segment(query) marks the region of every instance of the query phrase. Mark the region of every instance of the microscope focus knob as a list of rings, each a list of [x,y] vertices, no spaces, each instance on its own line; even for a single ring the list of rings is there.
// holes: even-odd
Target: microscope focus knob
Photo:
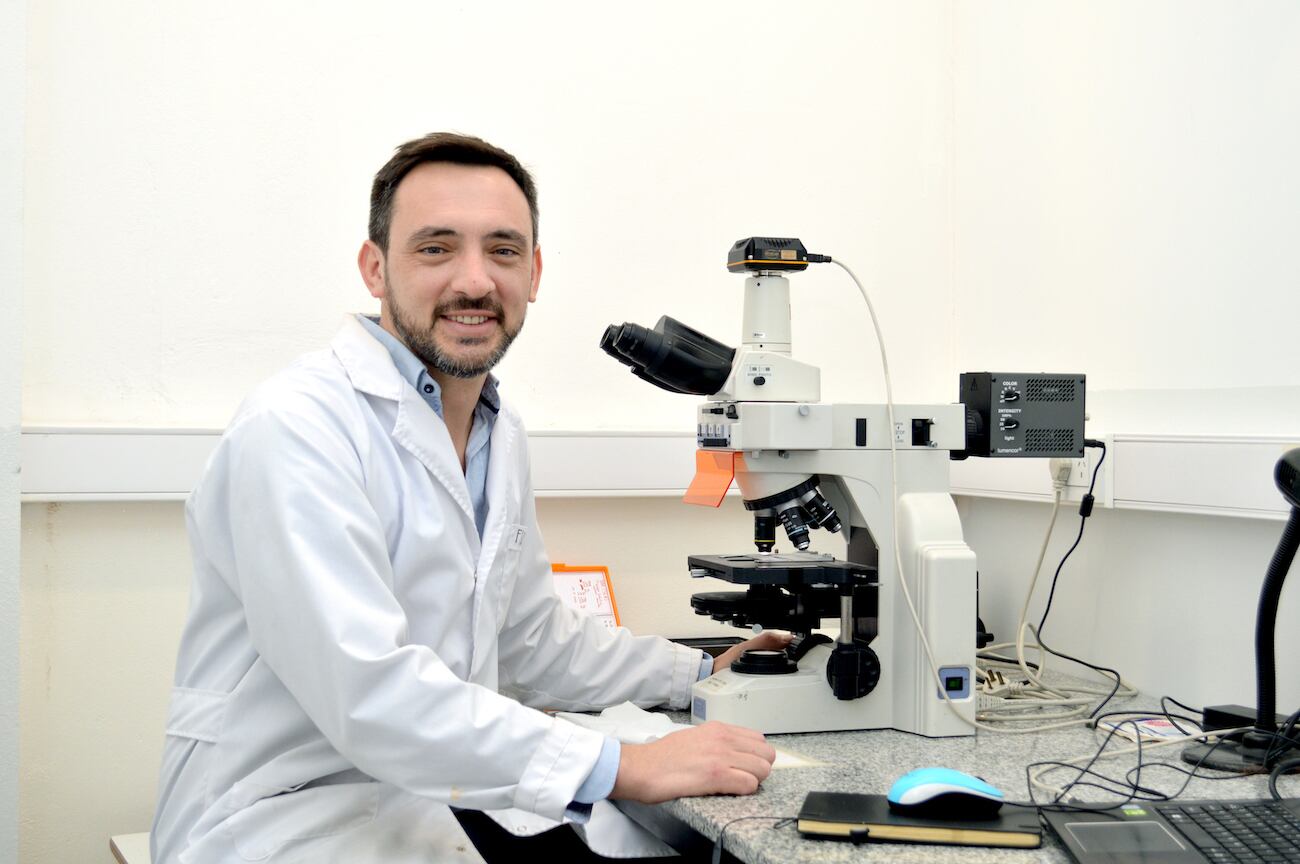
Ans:
[[[872,649],[865,646],[837,643],[828,661],[826,670],[827,680],[836,698],[845,701],[862,697],[872,691],[879,683],[881,672],[881,665],[878,657]]]

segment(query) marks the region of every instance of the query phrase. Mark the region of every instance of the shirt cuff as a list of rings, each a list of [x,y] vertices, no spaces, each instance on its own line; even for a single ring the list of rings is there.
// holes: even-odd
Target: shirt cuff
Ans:
[[[700,677],[694,680],[701,681],[713,674],[713,655],[706,651],[700,661]]]
[[[598,801],[608,798],[612,792],[616,781],[621,755],[621,745],[618,740],[606,737],[598,758],[590,774],[574,794],[574,800],[568,809],[567,816],[573,817],[589,815],[591,805]]]

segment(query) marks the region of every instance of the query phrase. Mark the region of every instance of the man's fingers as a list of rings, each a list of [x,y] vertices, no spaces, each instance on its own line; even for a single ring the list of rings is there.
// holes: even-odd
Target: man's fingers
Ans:
[[[739,752],[744,752],[765,760],[770,765],[775,759],[775,748],[760,735],[751,736],[738,734],[730,739],[729,745]]]
[[[744,795],[754,794],[759,788],[760,778],[744,770],[733,769],[726,774],[722,789],[718,790],[721,794]]]
[[[756,778],[757,781],[761,781],[771,774],[772,763],[753,753],[736,752],[732,754],[730,767],[744,772]]]
[[[714,672],[730,667],[731,663],[738,659],[745,650],[784,650],[792,640],[792,634],[784,631],[764,631],[758,635],[728,649],[716,658],[714,662]]]
[[[765,649],[772,650],[783,649],[792,641],[792,634],[782,631],[765,631],[743,643],[739,648],[761,650]]]
[[[717,724],[718,734],[722,735],[729,746],[734,746],[765,757],[770,762],[775,759],[775,750],[762,733],[748,728],[719,723]]]

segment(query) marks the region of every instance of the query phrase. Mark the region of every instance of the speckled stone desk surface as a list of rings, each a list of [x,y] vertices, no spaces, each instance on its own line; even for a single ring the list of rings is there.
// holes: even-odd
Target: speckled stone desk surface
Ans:
[[[690,798],[669,802],[659,807],[713,841],[731,820],[751,816],[795,817],[808,791],[827,791],[884,794],[899,775],[918,767],[939,766],[955,768],[980,776],[1004,791],[1010,800],[1028,801],[1025,766],[1036,761],[1071,758],[1095,752],[1106,732],[1077,727],[1011,736],[983,731],[968,738],[931,739],[890,730],[768,736],[774,746],[824,765],[774,770],[754,796]],[[1071,862],[1069,855],[1046,827],[1042,848],[1030,850],[903,844],[864,844],[803,838],[792,823],[773,830],[774,822],[753,820],[733,824],[726,829],[725,848],[743,861],[753,864],[791,864],[795,862],[968,862],[972,864],[999,862]],[[1192,780],[1182,798],[1269,798],[1264,777]],[[1172,770],[1148,767],[1142,774],[1142,784],[1172,794],[1187,777]],[[1134,754],[1102,760],[1097,769],[1118,777],[1137,763]],[[1181,745],[1175,744],[1147,752],[1144,761],[1177,761]],[[1140,696],[1117,704],[1126,710],[1148,708],[1159,701]],[[1093,801],[1118,801],[1096,789],[1078,789],[1077,798]],[[1063,769],[1046,779],[1062,783],[1076,772]],[[1107,749],[1119,749],[1133,744],[1117,736]],[[676,722],[689,723],[688,713],[668,712]]]

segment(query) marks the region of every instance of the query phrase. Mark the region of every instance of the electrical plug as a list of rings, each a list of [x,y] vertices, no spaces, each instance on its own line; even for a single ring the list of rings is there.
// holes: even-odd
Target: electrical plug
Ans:
[[[1054,458],[1049,460],[1049,469],[1053,483],[1057,491],[1063,491],[1072,472],[1072,460],[1061,458]]]

